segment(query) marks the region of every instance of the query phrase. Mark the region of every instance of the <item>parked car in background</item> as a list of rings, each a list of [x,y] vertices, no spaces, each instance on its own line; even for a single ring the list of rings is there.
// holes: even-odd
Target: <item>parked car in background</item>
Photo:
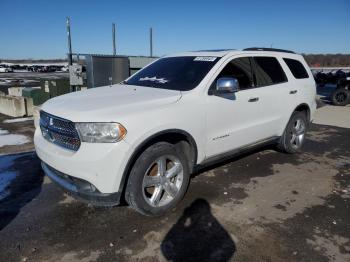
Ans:
[[[338,78],[335,72],[333,71],[329,72],[326,72],[328,73],[322,72],[318,72],[315,76],[315,80],[318,85],[319,86],[321,87],[327,84],[336,84],[338,79]]]
[[[60,69],[60,71],[64,72],[68,72],[69,71],[69,67],[67,66],[62,66]]]
[[[191,174],[206,166],[260,146],[275,145],[281,150],[287,153],[296,153],[301,152],[307,129],[316,109],[316,85],[311,72],[302,56],[289,51],[263,48],[250,48],[243,50],[227,50],[188,52],[160,58],[121,83],[116,85],[91,89],[83,92],[77,92],[53,98],[44,104],[40,113],[40,127],[36,129],[34,139],[37,154],[42,161],[43,170],[51,180],[78,198],[96,205],[110,206],[119,204],[123,197],[132,208],[145,215],[160,215],[172,208],[182,199],[188,187]]]
[[[14,70],[21,70],[21,66],[17,64],[13,64],[12,66],[11,64],[11,68]]]
[[[0,73],[4,73],[13,72],[13,69],[11,67],[7,66],[0,66]]]
[[[331,96],[331,100],[334,105],[340,106],[344,106],[350,103],[350,73],[346,74],[345,73],[340,76],[342,77],[338,79],[336,89],[332,92]]]
[[[328,81],[327,74],[323,72],[317,72],[314,77],[315,79],[316,84],[321,87],[325,85]]]
[[[58,66],[47,65],[49,66],[44,66],[41,68],[41,72],[45,72],[47,73],[52,72],[56,72],[58,68],[56,67]]]
[[[329,88],[331,88],[335,87],[330,96],[330,101],[331,99],[332,104],[339,106],[344,106],[350,103],[350,72],[347,73],[342,70],[336,70],[338,71],[333,71],[326,73],[322,72],[318,72],[315,76],[315,80],[319,87],[323,87],[328,84],[334,86]]]
[[[43,66],[37,65],[31,65],[33,66],[28,66],[27,69],[28,71],[33,72],[41,72]]]
[[[56,65],[31,65],[33,66],[28,66],[27,69],[29,71],[36,72],[40,72],[44,73],[53,72],[61,71],[64,66]]]

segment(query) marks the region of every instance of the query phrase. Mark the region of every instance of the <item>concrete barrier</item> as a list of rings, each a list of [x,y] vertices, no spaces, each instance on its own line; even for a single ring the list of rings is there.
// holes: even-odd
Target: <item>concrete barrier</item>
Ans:
[[[22,96],[22,91],[24,87],[11,87],[9,88],[8,89],[8,95],[13,96]]]
[[[1,95],[0,98],[0,113],[10,116],[15,117],[22,117],[26,115],[26,105],[25,100],[23,97],[9,96],[5,95]]]
[[[34,110],[33,100],[34,99],[25,97],[24,99],[25,99],[26,115],[29,116],[33,116]]]
[[[40,112],[41,106],[33,106],[33,112],[34,124],[35,128],[38,128],[39,126],[40,116]]]

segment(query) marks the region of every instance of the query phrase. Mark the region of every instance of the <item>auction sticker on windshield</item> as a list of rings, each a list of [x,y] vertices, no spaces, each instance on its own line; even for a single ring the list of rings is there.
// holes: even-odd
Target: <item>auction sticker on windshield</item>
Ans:
[[[217,57],[208,57],[200,56],[202,57],[198,57],[194,58],[193,62],[194,61],[202,61],[211,62],[215,61]]]

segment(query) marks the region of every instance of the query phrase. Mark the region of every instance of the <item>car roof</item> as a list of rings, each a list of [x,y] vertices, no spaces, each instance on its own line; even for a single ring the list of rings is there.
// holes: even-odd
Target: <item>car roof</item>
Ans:
[[[222,57],[228,55],[242,54],[247,53],[247,54],[252,53],[270,54],[271,55],[278,54],[282,54],[297,55],[292,51],[280,49],[268,48],[260,48],[255,47],[251,48],[247,48],[242,50],[230,49],[225,49],[205,50],[191,51],[173,54],[164,57],[188,56],[203,56],[218,57]]]
[[[232,49],[220,49],[216,50],[203,50],[193,51],[183,52],[169,55],[166,57],[183,56],[209,56],[218,57],[222,57],[230,53],[233,53],[238,52],[236,53],[242,52]]]

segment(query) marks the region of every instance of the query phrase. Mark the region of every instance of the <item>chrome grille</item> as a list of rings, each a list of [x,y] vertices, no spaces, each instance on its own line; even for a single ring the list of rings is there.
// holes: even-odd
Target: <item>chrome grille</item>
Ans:
[[[79,136],[74,123],[68,120],[60,118],[40,110],[40,127],[44,138],[49,141],[64,148],[75,151],[79,149],[81,143],[79,137]]]

